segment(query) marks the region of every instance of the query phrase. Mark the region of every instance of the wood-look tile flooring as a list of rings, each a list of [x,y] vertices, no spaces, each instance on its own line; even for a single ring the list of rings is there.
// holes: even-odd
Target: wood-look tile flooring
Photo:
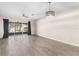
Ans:
[[[37,36],[33,36],[21,35],[17,35],[15,36],[11,36],[7,39],[0,39],[0,55],[3,56],[70,56],[74,55],[75,56],[79,55],[79,47],[77,47],[70,45],[66,44],[53,40],[41,37]]]

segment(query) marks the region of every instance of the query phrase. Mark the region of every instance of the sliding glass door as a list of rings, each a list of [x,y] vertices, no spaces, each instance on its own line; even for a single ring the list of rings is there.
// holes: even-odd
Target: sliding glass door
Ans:
[[[9,22],[9,34],[20,34],[25,33],[23,34],[27,33],[28,29],[28,24],[26,23],[14,22]]]

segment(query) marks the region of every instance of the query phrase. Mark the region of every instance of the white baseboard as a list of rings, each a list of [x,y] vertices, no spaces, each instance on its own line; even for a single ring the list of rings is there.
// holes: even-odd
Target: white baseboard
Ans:
[[[53,39],[45,36],[39,35],[37,35],[48,39],[49,39],[58,41],[66,44],[74,46],[79,47],[79,45],[73,43],[60,40]]]

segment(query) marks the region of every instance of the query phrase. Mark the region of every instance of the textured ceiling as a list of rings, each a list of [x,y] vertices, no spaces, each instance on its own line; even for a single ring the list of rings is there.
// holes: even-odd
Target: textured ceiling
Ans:
[[[27,16],[31,18],[32,19],[37,19],[45,16],[45,12],[48,11],[49,7],[48,8],[48,3],[46,2],[0,2],[0,16],[9,17],[22,17],[22,14],[26,14],[24,15]],[[59,12],[61,12],[62,10],[62,12],[67,9],[71,8],[72,7],[79,7],[79,3],[75,2],[52,2],[50,7],[52,11]]]

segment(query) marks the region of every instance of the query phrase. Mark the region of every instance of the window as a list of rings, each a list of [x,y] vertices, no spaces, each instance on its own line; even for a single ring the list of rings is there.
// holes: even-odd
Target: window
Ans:
[[[27,23],[14,22],[9,22],[9,33],[26,33],[28,31],[28,27]]]

